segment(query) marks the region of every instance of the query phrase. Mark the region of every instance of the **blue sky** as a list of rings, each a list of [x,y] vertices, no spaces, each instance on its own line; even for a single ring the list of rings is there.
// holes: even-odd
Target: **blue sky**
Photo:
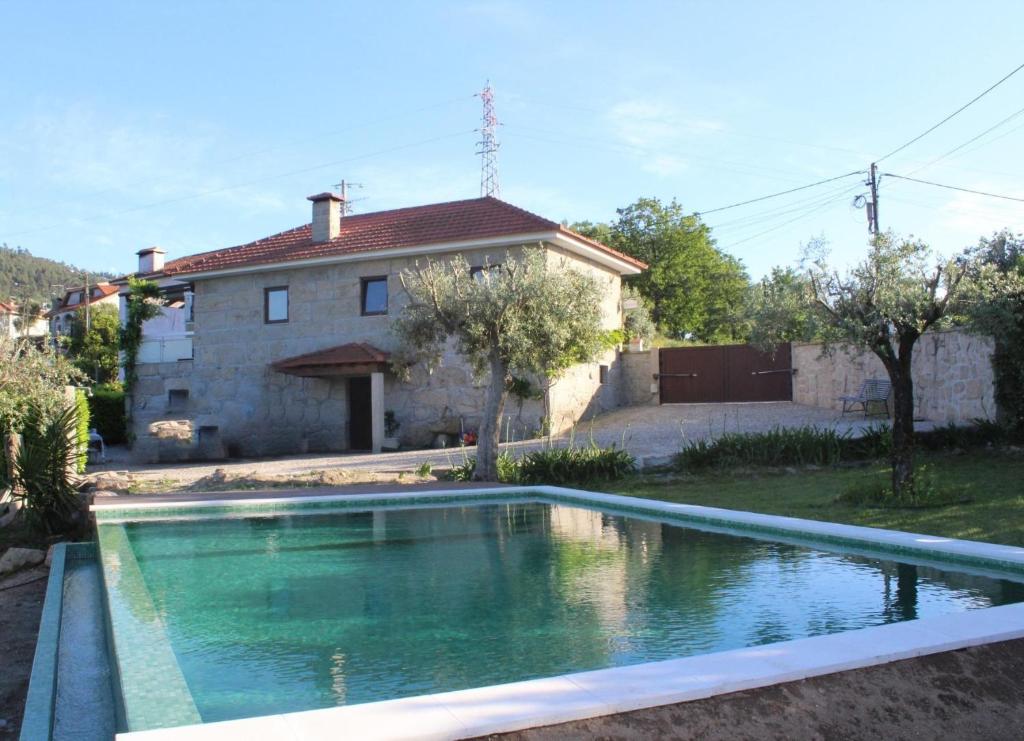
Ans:
[[[241,243],[309,221],[308,196],[345,178],[363,185],[354,192],[356,212],[477,196],[480,159],[474,155],[481,106],[473,94],[491,80],[501,121],[500,174],[504,199],[557,220],[608,220],[640,195],[679,199],[688,210],[705,210],[855,170],[925,130],[1024,61],[1019,42],[1024,2],[798,2],[532,3],[510,1],[374,3],[250,2],[99,3],[0,2],[0,101],[0,242],[97,270],[130,271],[138,249],[157,243],[174,256]],[[754,277],[798,258],[802,242],[823,234],[841,263],[863,254],[866,215],[849,204],[864,188],[853,179],[708,217],[719,246],[743,260]],[[1024,229],[1024,205],[888,179],[882,181],[881,226],[924,238],[944,253],[954,251],[1001,227]],[[915,177],[1024,198],[1024,112],[960,152],[916,172]],[[1023,71],[939,130],[884,162],[881,170],[908,174],[1024,107]]]

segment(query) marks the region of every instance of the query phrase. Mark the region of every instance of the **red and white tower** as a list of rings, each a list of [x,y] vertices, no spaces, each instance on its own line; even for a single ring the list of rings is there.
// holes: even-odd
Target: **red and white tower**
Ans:
[[[494,93],[488,82],[483,90],[479,95],[483,103],[483,109],[481,133],[481,139],[478,143],[479,149],[476,153],[482,157],[481,168],[480,195],[500,197],[500,188],[497,164],[497,151],[499,147],[496,137],[496,130],[499,124],[494,108]]]

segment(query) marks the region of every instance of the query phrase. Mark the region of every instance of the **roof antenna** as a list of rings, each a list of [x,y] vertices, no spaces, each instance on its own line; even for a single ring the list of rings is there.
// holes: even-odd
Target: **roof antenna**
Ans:
[[[351,205],[353,201],[348,198],[348,188],[361,188],[364,186],[360,183],[353,183],[343,179],[333,186],[337,190],[342,199],[341,208],[341,217],[349,216],[352,212]],[[354,199],[357,200],[364,200],[362,199]]]
[[[480,193],[481,197],[487,196],[500,198],[500,188],[497,164],[497,151],[500,146],[495,137],[496,128],[500,125],[494,109],[494,93],[488,80],[483,90],[478,94],[483,103],[482,124],[480,131],[482,139],[477,143],[479,148],[476,154],[481,155],[481,170]]]

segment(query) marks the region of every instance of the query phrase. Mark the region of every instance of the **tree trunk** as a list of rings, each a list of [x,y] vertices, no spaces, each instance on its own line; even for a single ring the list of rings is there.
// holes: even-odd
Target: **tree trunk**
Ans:
[[[892,492],[898,498],[912,498],[915,492],[914,479],[914,455],[915,449],[914,412],[913,383],[911,365],[913,346],[917,338],[918,337],[901,337],[898,356],[895,361],[889,368],[890,379],[892,383],[894,408],[892,434]]]
[[[498,481],[497,462],[500,433],[500,423],[506,395],[506,384],[507,368],[495,351],[489,356],[490,378],[486,391],[484,409],[478,434],[476,466],[473,478],[479,481]]]

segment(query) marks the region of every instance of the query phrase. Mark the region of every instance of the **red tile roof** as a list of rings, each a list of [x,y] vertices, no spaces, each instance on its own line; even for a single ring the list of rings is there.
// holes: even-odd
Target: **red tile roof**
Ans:
[[[16,309],[14,305],[6,302],[0,301],[0,312],[7,313],[15,313]]]
[[[341,370],[349,366],[363,366],[383,364],[388,362],[390,354],[367,343],[348,343],[343,345],[328,348],[305,354],[284,359],[271,364],[275,370],[296,375],[316,375],[321,372],[334,368]]]
[[[329,242],[314,243],[311,238],[311,225],[307,224],[248,244],[184,257],[167,263],[163,272],[168,275],[178,275],[337,256],[386,249],[405,248],[435,244],[480,240],[555,231],[574,238],[639,268],[646,268],[645,264],[574,232],[557,223],[491,197],[474,199],[346,216],[342,218],[340,235]]]
[[[76,311],[87,304],[94,304],[107,298],[117,293],[119,289],[116,285],[112,285],[108,283],[101,283],[90,286],[90,294],[87,301],[83,301],[72,305],[67,305],[66,302],[69,296],[78,291],[84,291],[85,287],[81,286],[67,290],[61,300],[59,305],[46,313],[45,316],[49,318],[64,313]],[[95,296],[93,294],[94,289],[99,291],[101,295]]]

